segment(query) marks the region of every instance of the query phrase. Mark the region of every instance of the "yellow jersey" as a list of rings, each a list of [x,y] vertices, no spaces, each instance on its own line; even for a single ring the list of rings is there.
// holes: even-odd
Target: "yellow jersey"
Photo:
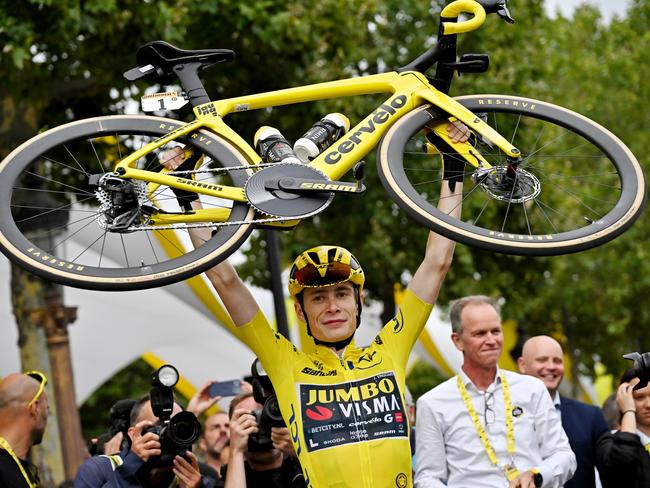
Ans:
[[[247,324],[238,329],[239,335],[258,357],[274,386],[283,417],[289,429],[308,487],[401,488],[412,486],[409,426],[404,397],[405,369],[410,352],[432,310],[432,305],[422,301],[409,288],[394,319],[385,325],[368,347],[358,348],[352,341],[339,356],[326,346],[317,346],[314,353],[302,353],[288,340],[272,330],[261,311]]]

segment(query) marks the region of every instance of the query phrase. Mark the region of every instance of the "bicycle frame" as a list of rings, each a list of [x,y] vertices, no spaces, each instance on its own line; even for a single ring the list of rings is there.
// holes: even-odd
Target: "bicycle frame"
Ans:
[[[154,150],[182,136],[202,137],[196,131],[205,129],[222,137],[236,148],[253,167],[261,163],[261,158],[247,142],[224,122],[223,117],[233,113],[292,104],[352,96],[388,93],[390,97],[334,144],[308,163],[332,180],[339,179],[376,146],[388,128],[401,117],[419,106],[430,103],[448,117],[430,127],[474,168],[488,169],[492,167],[469,142],[455,143],[448,137],[446,128],[450,121],[459,120],[472,130],[493,143],[515,162],[521,153],[502,136],[473,113],[447,95],[430,84],[426,76],[418,71],[394,72],[314,84],[200,104],[194,107],[196,119],[143,147],[117,163],[115,171],[120,177],[140,180],[238,202],[246,202],[244,188],[219,185],[194,186],[185,178],[134,168],[137,161]],[[443,34],[452,34],[471,31],[479,27],[486,17],[482,7],[471,0],[458,0],[445,8],[442,15],[457,16],[461,11],[474,12],[475,16],[472,20],[459,23],[443,23]],[[198,209],[190,214],[162,214],[150,218],[155,223],[222,222],[228,218],[229,211],[222,209]]]
[[[122,160],[116,166],[115,170],[122,178],[131,178],[239,202],[247,201],[242,188],[219,185],[206,185],[199,187],[183,182],[185,178],[134,168],[136,161],[163,145],[201,129],[206,129],[222,137],[238,149],[253,167],[261,162],[261,158],[247,142],[224,122],[223,117],[232,113],[306,102],[351,96],[392,93],[390,97],[353,128],[341,139],[314,159],[310,164],[333,180],[339,179],[376,146],[387,129],[398,119],[415,108],[430,102],[494,143],[508,155],[515,158],[519,155],[518,150],[483,121],[450,97],[431,86],[425,76],[417,72],[387,73],[315,84],[211,102],[193,108],[197,119],[139,149]],[[223,209],[200,209],[189,215],[160,215],[151,218],[156,223],[209,222],[222,222],[228,218],[228,211]],[[431,127],[474,167],[491,168],[490,164],[468,143],[454,143],[447,136],[446,128],[448,121]]]

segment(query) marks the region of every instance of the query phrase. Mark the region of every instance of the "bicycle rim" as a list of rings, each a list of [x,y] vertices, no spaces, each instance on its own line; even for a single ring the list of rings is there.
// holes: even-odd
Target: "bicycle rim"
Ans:
[[[463,205],[461,219],[455,219],[437,210],[444,160],[443,150],[432,150],[423,129],[445,117],[429,106],[417,109],[398,121],[389,131],[380,145],[378,163],[382,181],[393,198],[413,217],[425,225],[457,241],[497,252],[531,255],[549,255],[569,253],[591,248],[613,239],[629,227],[642,211],[645,203],[645,185],[640,166],[628,148],[610,132],[587,118],[555,105],[519,97],[496,95],[475,95],[455,99],[480,116],[522,152],[522,158],[514,182],[504,183],[503,176],[507,170],[506,154],[489,141],[473,136],[473,145],[495,169],[486,179],[472,180],[476,168],[466,163],[463,172]]]
[[[174,120],[142,116],[108,116],[74,122],[48,131],[28,141],[13,152],[0,164],[0,248],[17,264],[43,277],[66,285],[99,290],[133,290],[169,284],[197,274],[225,258],[240,246],[253,228],[248,224],[219,226],[193,249],[187,230],[152,229],[118,232],[107,230],[106,225],[106,195],[99,195],[89,181],[90,175],[110,173],[122,158],[157,138],[173,131],[184,124]],[[202,156],[195,168],[202,170],[220,170],[186,176],[203,183],[236,186],[243,186],[249,174],[248,169],[223,170],[229,167],[247,165],[247,161],[230,145],[212,133],[200,131],[166,145],[138,160],[136,167],[153,171],[161,170],[158,157],[173,146],[181,145]],[[132,180],[128,182],[140,207],[144,205],[152,212],[184,213],[171,188]],[[223,208],[229,222],[249,222],[255,214],[246,204],[200,196],[204,208]],[[135,223],[146,221],[142,214]]]

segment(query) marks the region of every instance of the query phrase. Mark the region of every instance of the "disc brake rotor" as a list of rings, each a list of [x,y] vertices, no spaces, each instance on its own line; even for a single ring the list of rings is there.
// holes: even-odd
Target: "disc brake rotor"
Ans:
[[[477,184],[482,190],[496,200],[513,203],[522,203],[532,200],[538,196],[541,191],[541,186],[538,178],[528,171],[518,168],[514,176],[507,174],[507,166],[497,166],[490,169],[487,174],[477,178]]]

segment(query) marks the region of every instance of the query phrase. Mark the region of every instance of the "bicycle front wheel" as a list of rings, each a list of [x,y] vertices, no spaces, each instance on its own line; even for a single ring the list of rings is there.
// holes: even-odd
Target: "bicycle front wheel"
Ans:
[[[95,290],[134,290],[170,284],[197,274],[225,258],[240,246],[250,233],[254,212],[247,204],[200,196],[203,207],[220,209],[224,221],[212,228],[203,230],[205,237],[192,245],[186,225],[147,225],[150,217],[184,218],[192,213],[182,208],[171,188],[142,181],[116,179],[117,192],[99,191],[90,175],[105,175],[113,171],[117,162],[145,145],[182,127],[183,123],[174,120],[147,116],[105,116],[73,122],[45,132],[28,141],[11,153],[0,165],[0,249],[16,264],[47,279],[66,285]],[[159,156],[174,146],[182,145],[195,156],[197,173],[180,175],[201,183],[243,187],[249,175],[248,163],[236,149],[215,134],[201,130],[178,139],[137,160],[137,168],[160,172]],[[113,217],[134,219],[118,232],[106,223]]]
[[[424,225],[456,241],[496,252],[525,255],[553,255],[577,252],[603,244],[624,232],[642,212],[646,198],[644,177],[640,165],[628,148],[608,130],[579,114],[548,103],[520,97],[500,95],[471,95],[455,99],[479,116],[521,151],[522,157],[514,177],[507,181],[508,163],[504,153],[490,141],[473,134],[471,140],[475,147],[494,168],[487,174],[479,174],[473,166],[464,164],[462,214],[459,220],[437,210],[445,156],[442,148],[433,149],[426,135],[427,127],[447,118],[434,107],[424,106],[409,113],[390,128],[379,147],[378,165],[381,179],[392,198],[411,216]]]

